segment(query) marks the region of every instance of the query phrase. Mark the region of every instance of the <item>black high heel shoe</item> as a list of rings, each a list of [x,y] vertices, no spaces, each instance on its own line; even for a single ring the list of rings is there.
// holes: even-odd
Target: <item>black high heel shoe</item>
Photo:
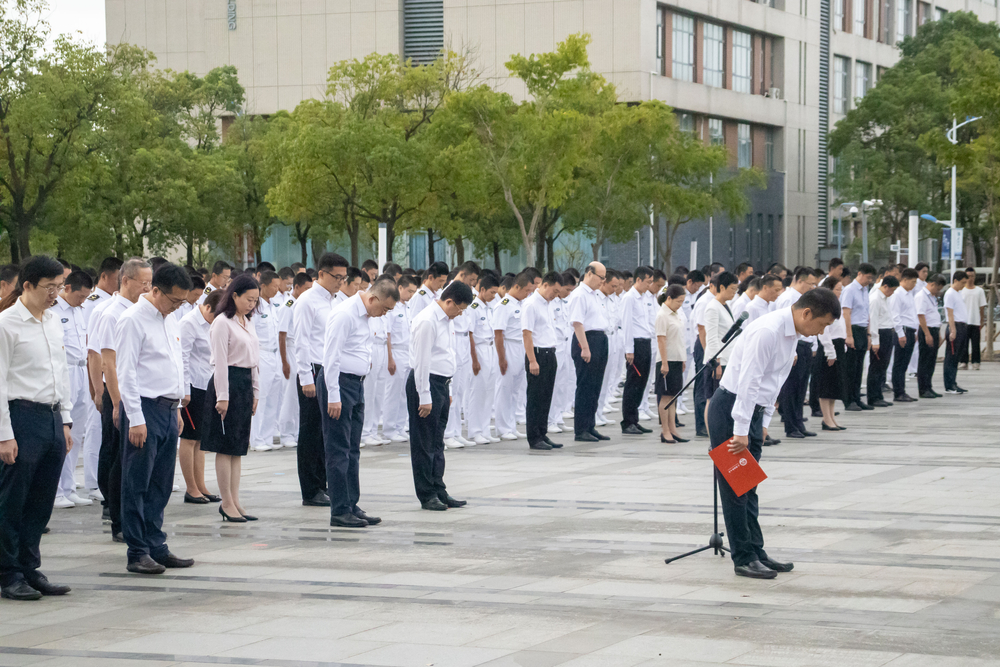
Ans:
[[[223,518],[223,522],[227,521],[237,523],[243,523],[247,522],[247,518],[242,516],[233,517],[226,514],[220,505],[219,512]]]
[[[661,433],[660,438],[660,442],[664,444],[676,444],[677,440],[667,440]]]
[[[257,521],[258,517],[250,515],[242,514],[242,517],[247,521]]]
[[[685,443],[690,441],[690,439],[680,438],[682,437],[676,436],[672,436],[674,437],[674,441],[678,443]]]
[[[839,431],[842,429],[839,427],[834,427],[828,426],[825,422],[823,423],[822,424],[822,430],[825,431]]]

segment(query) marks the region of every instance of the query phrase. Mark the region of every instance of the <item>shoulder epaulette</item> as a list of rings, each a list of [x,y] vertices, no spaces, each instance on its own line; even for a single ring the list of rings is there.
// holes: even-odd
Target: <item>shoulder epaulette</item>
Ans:
[[[478,308],[478,303],[475,303],[475,302],[471,304],[471,306],[473,309]]]
[[[294,304],[294,300],[293,299],[289,299],[286,303],[285,305],[289,307],[290,307]]]
[[[420,289],[418,293],[421,295],[426,295],[426,290],[424,289]]]
[[[504,298],[501,302],[501,305],[505,305],[509,303],[509,299],[508,298]]]
[[[213,291],[210,287],[206,286],[205,291],[204,289],[204,294],[208,295],[209,294]]]
[[[87,300],[92,301],[98,300],[100,298],[98,294],[95,293],[87,297]]]

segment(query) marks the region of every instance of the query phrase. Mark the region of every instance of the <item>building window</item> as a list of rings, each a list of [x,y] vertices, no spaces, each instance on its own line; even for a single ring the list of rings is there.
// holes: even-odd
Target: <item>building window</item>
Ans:
[[[658,8],[656,12],[656,72],[662,75],[665,73],[664,65],[665,37],[665,30],[664,32],[666,10],[663,8]]]
[[[849,73],[850,69],[850,59],[839,56],[834,56],[834,79],[833,112],[841,114],[846,114],[848,109],[848,100],[850,89]]]
[[[853,4],[852,9],[854,26],[853,27],[853,33],[860,36],[866,36],[866,20],[867,16],[866,7],[866,0],[852,0]]]
[[[932,9],[930,3],[924,2],[919,2],[918,7],[918,25],[923,25],[932,19]]]
[[[733,31],[733,80],[732,87],[734,91],[748,93],[752,92],[752,67],[753,63],[752,52],[752,39],[750,33],[739,31]]]
[[[775,169],[774,160],[774,129],[768,126],[765,130],[765,135],[764,166],[765,170],[770,171]]]
[[[907,36],[911,35],[910,28],[911,0],[896,0],[897,14],[896,28],[897,30],[897,42],[901,41]]]
[[[738,123],[737,128],[738,152],[738,167],[743,168],[748,168],[752,166],[752,148],[751,129],[749,124],[743,123]]]
[[[709,135],[710,145],[724,145],[725,141],[723,131],[723,122],[721,119],[713,118],[709,118],[708,121]]]
[[[855,97],[859,98],[863,98],[871,88],[871,80],[872,68],[871,64],[859,61],[855,61]]]
[[[683,132],[690,133],[688,134],[694,133],[695,127],[694,116],[689,113],[684,113],[682,112],[677,114],[678,125],[678,129]]]
[[[724,84],[724,63],[725,31],[722,26],[710,23],[704,23],[704,83],[709,86],[722,88]]]
[[[939,7],[934,7],[934,20],[939,21],[943,19],[947,15],[948,11]],[[907,4],[908,7],[908,1]]]
[[[834,26],[836,30],[845,30],[845,0],[834,0]]]
[[[693,81],[695,44],[694,18],[687,16],[675,14],[673,18],[672,41],[672,78],[684,81]]]
[[[440,55],[444,46],[444,17],[443,0],[403,0],[403,55],[405,59],[411,59],[416,64],[426,64],[434,62]]]

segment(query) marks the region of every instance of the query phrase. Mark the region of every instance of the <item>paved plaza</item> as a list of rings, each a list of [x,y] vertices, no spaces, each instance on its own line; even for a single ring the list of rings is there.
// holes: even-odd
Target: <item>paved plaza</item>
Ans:
[[[23,603],[0,601],[0,664],[87,667],[199,665],[458,667],[596,667],[741,665],[871,667],[975,667],[1000,664],[1000,401],[1000,365],[986,364],[980,372],[960,372],[959,381],[972,393],[839,417],[849,430],[765,449],[762,465],[770,478],[760,487],[767,549],[775,559],[795,561],[795,571],[768,582],[736,578],[730,561],[707,552],[665,566],[663,559],[706,543],[712,527],[711,467],[705,440],[662,446],[654,436],[574,444],[570,435],[557,436],[564,450],[530,453],[524,440],[448,452],[446,480],[453,495],[470,500],[468,508],[441,513],[422,511],[414,496],[407,445],[367,448],[362,451],[362,507],[385,522],[362,531],[328,528],[328,509],[301,507],[293,450],[251,454],[244,463],[243,502],[261,521],[246,525],[222,524],[215,506],[184,505],[175,493],[165,515],[171,549],[179,555],[197,559],[196,567],[151,578],[126,573],[124,545],[112,543],[97,506],[55,511],[43,544],[43,569],[53,581],[73,585],[70,596]],[[687,415],[684,434],[693,433],[693,418]]]

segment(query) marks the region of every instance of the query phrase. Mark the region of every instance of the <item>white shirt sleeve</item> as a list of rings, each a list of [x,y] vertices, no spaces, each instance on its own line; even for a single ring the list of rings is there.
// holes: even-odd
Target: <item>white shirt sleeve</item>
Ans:
[[[339,379],[343,346],[348,337],[355,334],[351,330],[348,309],[347,307],[335,312],[334,316],[328,320],[325,336],[323,364],[324,375],[328,398],[327,403],[337,403],[341,402]]]
[[[745,339],[742,360],[743,365],[740,374],[736,398],[731,414],[734,420],[734,435],[747,436],[760,391],[760,381],[766,365],[762,360],[774,352],[775,345],[769,330],[760,328],[758,334]],[[767,428],[774,410],[773,404],[768,403],[765,407],[763,428]]]
[[[138,318],[130,317],[123,317],[118,320],[115,339],[116,351],[116,367],[119,391],[129,422],[130,427],[145,425],[138,386],[137,369],[138,360],[144,336]]]
[[[429,378],[435,335],[435,325],[430,321],[421,317],[421,321],[415,323],[411,336],[410,348],[411,352],[411,362],[414,373],[414,378],[420,406],[432,403]]]
[[[305,331],[310,324],[309,319],[310,313],[308,298],[304,303],[301,299],[294,307],[292,317],[292,328],[296,366],[295,373],[297,373],[300,385],[304,387],[315,383],[312,372],[312,366],[309,351],[309,339]]]

